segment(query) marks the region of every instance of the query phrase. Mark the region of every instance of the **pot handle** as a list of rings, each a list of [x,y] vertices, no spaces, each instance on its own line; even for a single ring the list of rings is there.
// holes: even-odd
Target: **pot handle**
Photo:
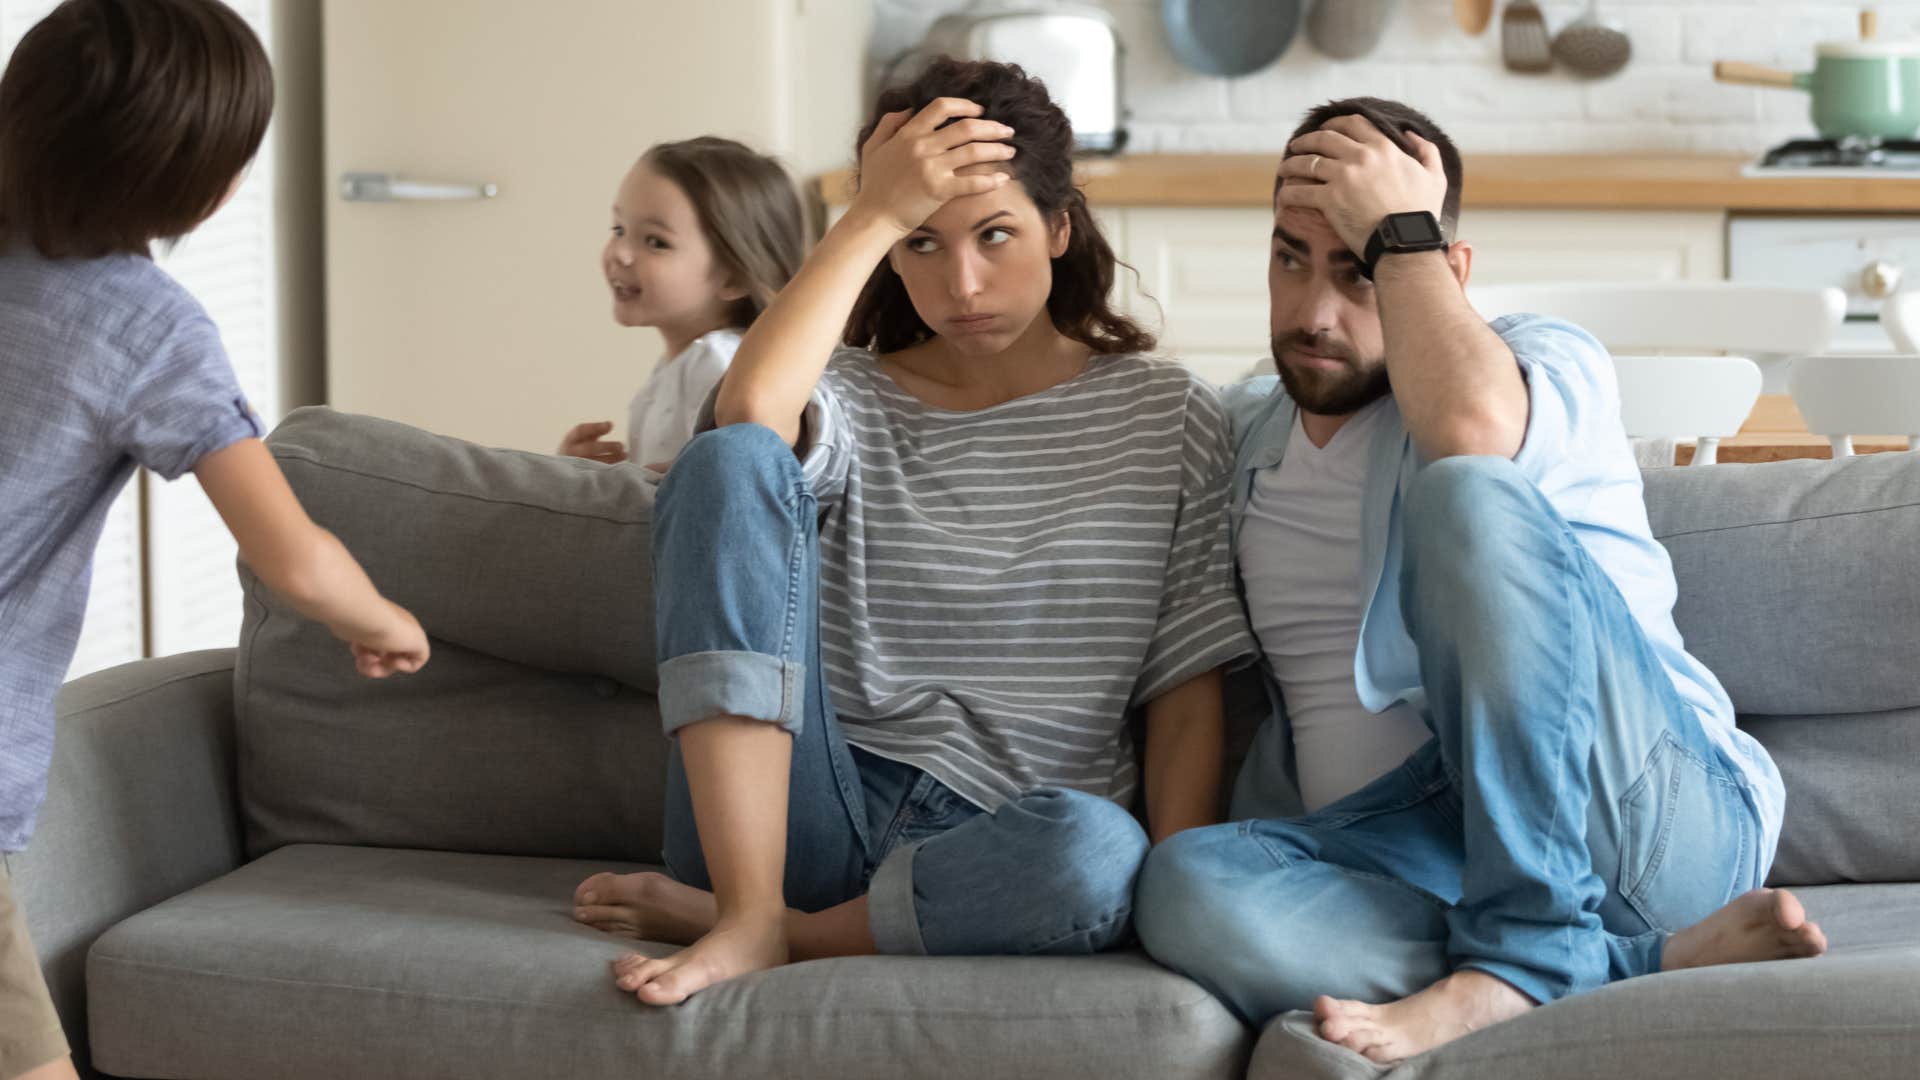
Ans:
[[[1794,73],[1760,65],[1737,61],[1716,61],[1713,67],[1713,75],[1716,82],[1773,87],[1794,88],[1798,86]]]

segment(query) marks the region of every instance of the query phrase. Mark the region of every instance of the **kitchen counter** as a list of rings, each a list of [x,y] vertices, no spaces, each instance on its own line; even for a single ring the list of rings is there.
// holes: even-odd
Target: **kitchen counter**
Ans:
[[[1542,155],[1467,155],[1463,202],[1466,208],[1553,209],[1711,210],[1852,213],[1920,212],[1920,178],[1805,176],[1745,177],[1740,172],[1752,157],[1721,155]],[[1277,154],[1135,154],[1082,161],[1080,172],[1091,202],[1097,206],[1269,206]],[[819,194],[829,206],[844,206],[851,198],[851,171],[842,169],[819,178]]]

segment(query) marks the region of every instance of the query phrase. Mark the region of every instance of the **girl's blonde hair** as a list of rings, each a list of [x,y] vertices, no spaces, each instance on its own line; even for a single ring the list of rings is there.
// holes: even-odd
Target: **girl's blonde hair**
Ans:
[[[717,261],[747,294],[730,307],[728,314],[733,326],[747,328],[797,271],[805,252],[805,216],[796,187],[779,162],[734,140],[705,136],[655,145],[643,155],[643,162],[679,187],[691,201]]]

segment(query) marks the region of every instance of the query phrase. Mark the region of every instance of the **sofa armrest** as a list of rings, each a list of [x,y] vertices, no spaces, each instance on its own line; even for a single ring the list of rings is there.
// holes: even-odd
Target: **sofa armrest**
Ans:
[[[85,964],[87,951],[98,936],[127,917],[236,868],[243,860],[243,841],[236,789],[233,701],[233,649],[189,653],[124,665],[69,682],[57,698],[56,742],[48,795],[27,851],[7,858],[12,881],[78,1064],[86,1068]]]

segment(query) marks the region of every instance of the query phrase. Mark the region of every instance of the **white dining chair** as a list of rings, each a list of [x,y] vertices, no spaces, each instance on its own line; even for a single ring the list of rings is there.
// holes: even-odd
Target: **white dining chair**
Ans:
[[[1786,392],[1786,371],[1796,358],[1827,350],[1845,315],[1845,294],[1837,288],[1807,289],[1720,282],[1566,282],[1483,286],[1469,289],[1469,299],[1484,317],[1527,312],[1564,319],[1592,333],[1613,354],[1619,378],[1623,424],[1639,450],[1652,446],[1651,458],[1670,465],[1675,442],[1695,442],[1694,465],[1717,462],[1719,440],[1737,434],[1763,392]]]
[[[1910,451],[1920,451],[1920,355],[1902,354],[1814,355],[1797,360],[1791,372],[1790,393],[1812,433],[1828,437],[1835,459],[1853,454],[1853,435],[1891,435],[1907,437]]]

